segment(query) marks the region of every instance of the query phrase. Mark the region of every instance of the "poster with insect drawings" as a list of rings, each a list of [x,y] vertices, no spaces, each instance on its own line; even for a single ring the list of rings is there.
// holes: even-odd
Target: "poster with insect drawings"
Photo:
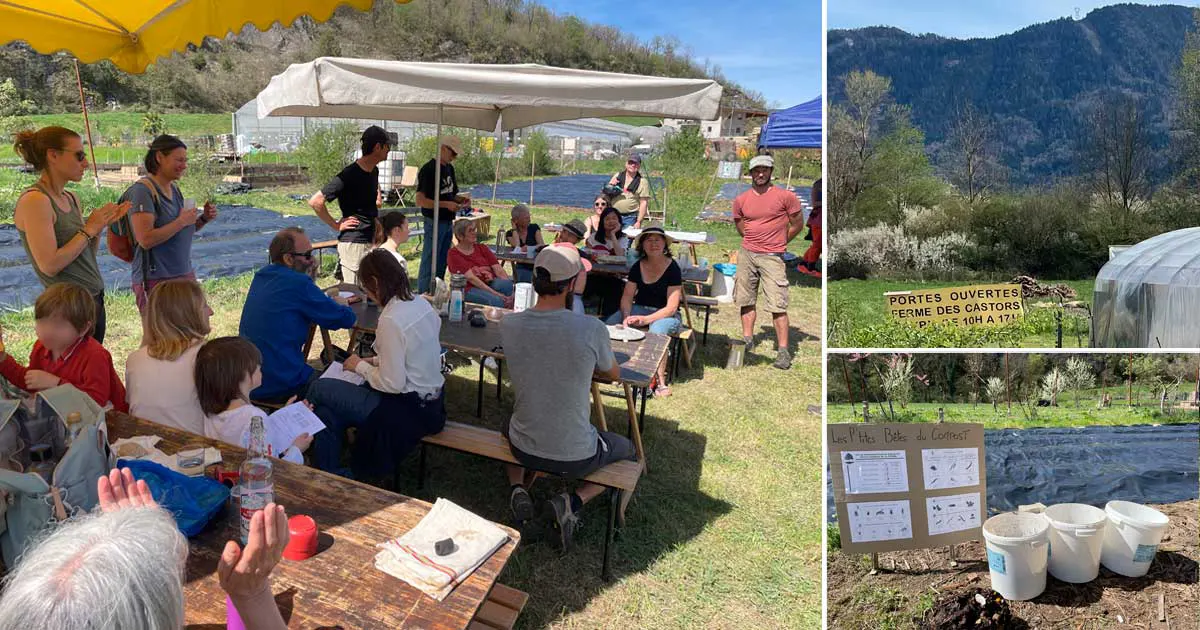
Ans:
[[[855,554],[938,547],[982,538],[981,526],[986,517],[986,476],[983,427],[979,424],[936,423],[872,424],[828,424],[827,439],[835,512],[844,552]]]

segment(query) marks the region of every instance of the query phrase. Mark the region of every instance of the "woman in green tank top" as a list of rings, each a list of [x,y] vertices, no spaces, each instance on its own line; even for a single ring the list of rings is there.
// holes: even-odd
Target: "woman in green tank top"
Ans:
[[[46,127],[36,131],[24,131],[16,134],[14,150],[40,174],[38,181],[19,198],[15,211],[14,222],[34,270],[45,287],[62,282],[70,282],[86,288],[97,301],[97,320],[93,334],[97,341],[103,342],[106,318],[104,308],[104,283],[98,268],[97,255],[99,239],[105,228],[125,215],[130,204],[119,205],[111,203],[93,211],[85,220],[76,197],[64,189],[68,181],[82,181],[88,164],[80,136],[73,131],[60,127]]]

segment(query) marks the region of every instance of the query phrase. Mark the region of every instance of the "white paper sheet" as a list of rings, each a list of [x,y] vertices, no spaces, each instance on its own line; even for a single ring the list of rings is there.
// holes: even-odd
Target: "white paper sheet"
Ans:
[[[859,494],[905,492],[909,490],[907,475],[906,453],[902,450],[890,451],[845,451],[841,454],[843,475],[847,494]]]
[[[852,503],[846,503],[852,543],[859,543],[912,538],[912,532],[910,502],[907,500],[891,501]]]
[[[942,449],[922,449],[922,466],[925,490],[932,490],[975,486],[979,485],[979,453],[977,448],[946,448]]]
[[[314,436],[326,426],[303,402],[297,402],[282,408],[269,415],[265,422],[266,436],[268,444],[271,449],[270,455],[278,457],[289,447],[300,434],[307,433]]]
[[[345,370],[343,364],[335,361],[331,363],[325,372],[319,378],[328,378],[345,381],[355,385],[361,385],[365,382],[365,378],[355,372]]]
[[[974,528],[981,526],[981,507],[980,492],[937,497],[926,497],[927,507],[928,531],[929,535],[945,534]]]

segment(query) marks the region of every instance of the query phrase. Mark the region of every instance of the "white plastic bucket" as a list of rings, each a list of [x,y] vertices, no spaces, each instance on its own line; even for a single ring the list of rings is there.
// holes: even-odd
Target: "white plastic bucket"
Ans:
[[[1092,581],[1098,576],[1105,531],[1108,519],[1104,510],[1086,504],[1068,503],[1049,506],[1043,514],[1049,523],[1049,573],[1057,579],[1071,583],[1084,583]]]
[[[1104,566],[1119,574],[1130,577],[1140,577],[1148,572],[1160,542],[1167,529],[1169,518],[1158,510],[1136,503],[1125,501],[1111,501],[1106,504],[1105,511],[1109,521],[1105,534],[1101,561]]]
[[[714,265],[715,272],[713,275],[713,279],[711,292],[713,297],[720,303],[731,303],[733,300],[734,282],[734,275],[724,273],[727,271],[733,271],[729,268],[734,266],[723,263]]]
[[[982,527],[984,535],[992,588],[1008,600],[1023,601],[1035,598],[1044,591],[1046,583],[1049,543],[1049,523],[1042,515],[1028,513],[1006,513],[989,518]]]

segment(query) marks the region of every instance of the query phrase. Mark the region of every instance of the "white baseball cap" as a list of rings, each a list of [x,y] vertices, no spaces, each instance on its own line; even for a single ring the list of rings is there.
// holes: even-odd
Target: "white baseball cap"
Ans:
[[[772,156],[766,155],[758,155],[751,159],[749,165],[750,170],[759,167],[767,167],[773,169],[774,165]]]

